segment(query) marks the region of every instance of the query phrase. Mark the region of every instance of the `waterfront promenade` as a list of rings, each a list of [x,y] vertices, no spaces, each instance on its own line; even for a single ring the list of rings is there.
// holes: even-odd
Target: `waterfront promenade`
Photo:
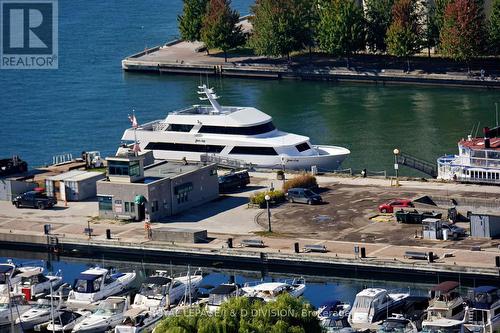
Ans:
[[[433,59],[430,63],[426,58],[416,59],[413,70],[407,73],[393,64],[389,64],[395,60],[388,58],[384,60],[373,61],[374,57],[363,57],[364,60],[354,61],[352,67],[346,68],[344,60],[332,59],[316,55],[312,60],[306,55],[291,58],[290,63],[284,59],[271,59],[236,51],[229,53],[228,63],[224,61],[224,55],[220,53],[207,55],[201,42],[188,42],[180,40],[175,40],[164,45],[153,47],[129,56],[122,60],[122,69],[131,72],[150,72],[164,74],[214,75],[222,77],[241,77],[279,79],[322,80],[356,82],[373,82],[383,84],[414,84],[464,86],[484,88],[500,88],[500,74],[494,60],[484,60],[486,73],[481,76],[479,68],[469,74],[463,69],[459,70],[448,63],[438,59]],[[246,19],[241,22],[247,31],[251,28],[251,24]]]
[[[248,191],[226,197],[161,223],[154,223],[152,228],[167,227],[208,230],[209,242],[192,244],[157,242],[146,239],[143,223],[109,221],[97,219],[97,202],[68,203],[68,207],[59,205],[53,210],[17,209],[8,202],[0,203],[0,244],[38,250],[45,248],[47,240],[43,232],[43,224],[52,224],[52,234],[57,237],[63,251],[76,255],[89,251],[103,254],[121,253],[125,257],[138,260],[137,256],[147,258],[157,258],[179,257],[205,259],[209,262],[231,261],[256,265],[263,264],[293,267],[295,263],[312,267],[346,267],[350,269],[386,272],[396,271],[404,275],[418,274],[429,275],[458,274],[465,279],[468,275],[481,276],[492,280],[499,277],[499,268],[495,266],[495,257],[500,255],[499,243],[492,240],[428,241],[419,243],[410,237],[415,226],[410,229],[401,229],[401,224],[372,222],[362,227],[349,226],[345,234],[333,238],[328,232],[316,234],[294,230],[297,226],[291,221],[286,221],[286,233],[280,226],[279,216],[291,208],[287,204],[273,209],[273,221],[278,229],[270,236],[258,222],[263,218],[267,221],[265,211],[247,207],[247,198],[250,191],[261,190],[271,183],[277,184],[274,173],[252,173],[252,185]],[[498,196],[498,187],[427,182],[403,181],[400,188],[390,188],[388,179],[318,176],[320,186],[344,186],[354,191],[364,192],[366,188],[374,189],[389,196],[423,190],[456,195]],[[409,251],[432,252],[440,257],[430,264],[425,261],[405,258],[405,252]],[[299,242],[301,248],[307,245],[325,245],[328,253],[294,253],[294,242]],[[260,249],[239,247],[241,240],[250,238],[263,240],[266,246]],[[389,233],[391,229],[395,239],[388,242],[369,237],[370,232],[377,234]],[[355,259],[354,246],[366,247],[366,259]],[[83,232],[89,223],[94,235],[89,239]],[[332,201],[326,205],[341,210],[340,196],[338,203]],[[349,235],[365,235],[366,239],[358,238],[351,242]],[[106,239],[106,228],[112,231],[112,240]],[[234,248],[228,248],[227,242],[229,238],[233,239]],[[301,211],[317,208],[305,205],[300,207]],[[480,247],[480,251],[471,251],[473,246]],[[367,218],[362,211],[360,220]],[[369,203],[375,208],[379,202]],[[353,210],[359,204],[351,203]],[[333,235],[337,232],[332,226]]]

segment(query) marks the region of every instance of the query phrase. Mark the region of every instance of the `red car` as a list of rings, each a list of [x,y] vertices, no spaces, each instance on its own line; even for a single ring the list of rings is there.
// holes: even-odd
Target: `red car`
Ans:
[[[407,199],[395,199],[393,200],[383,204],[379,205],[379,211],[382,213],[393,213],[394,211],[394,207],[413,207],[412,201]]]

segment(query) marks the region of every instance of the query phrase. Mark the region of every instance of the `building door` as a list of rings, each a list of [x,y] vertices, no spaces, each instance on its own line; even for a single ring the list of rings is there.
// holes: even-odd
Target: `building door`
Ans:
[[[139,204],[138,203],[137,208],[138,208],[137,217],[138,221],[143,221],[145,218],[145,204],[144,202]]]

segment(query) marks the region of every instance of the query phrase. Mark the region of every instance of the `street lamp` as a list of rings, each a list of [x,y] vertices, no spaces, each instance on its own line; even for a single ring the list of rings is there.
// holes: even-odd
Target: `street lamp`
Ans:
[[[399,186],[398,179],[398,171],[399,167],[397,158],[400,153],[399,149],[395,148],[393,151],[394,157],[394,166],[396,179],[395,182],[395,186]]]
[[[271,218],[270,205],[269,207],[271,197],[267,194],[265,196],[267,210],[268,220],[268,232],[272,233],[271,222]]]

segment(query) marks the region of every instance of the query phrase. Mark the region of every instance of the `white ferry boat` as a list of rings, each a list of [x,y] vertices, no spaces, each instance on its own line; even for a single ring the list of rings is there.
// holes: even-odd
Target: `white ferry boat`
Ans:
[[[212,157],[211,160],[221,159],[261,168],[280,169],[309,170],[314,166],[321,171],[326,171],[338,169],[343,161],[351,153],[348,149],[335,146],[319,146],[311,145],[309,137],[280,131],[273,125],[271,117],[258,109],[251,107],[243,107],[221,106],[216,99],[218,98],[213,89],[203,85],[198,93],[207,96],[199,99],[209,101],[211,105],[197,105],[181,110],[169,113],[165,119],[151,122],[141,125],[137,124],[134,117],[133,126],[124,132],[122,140],[129,143],[137,142],[141,150],[152,150],[156,159],[198,161]]]
[[[483,129],[484,137],[473,137],[470,134],[467,139],[463,139],[458,142],[459,155],[448,155],[440,157],[437,161],[438,167],[438,179],[449,180],[453,180],[461,182],[500,184],[500,127],[496,127],[492,129],[486,127]]]

